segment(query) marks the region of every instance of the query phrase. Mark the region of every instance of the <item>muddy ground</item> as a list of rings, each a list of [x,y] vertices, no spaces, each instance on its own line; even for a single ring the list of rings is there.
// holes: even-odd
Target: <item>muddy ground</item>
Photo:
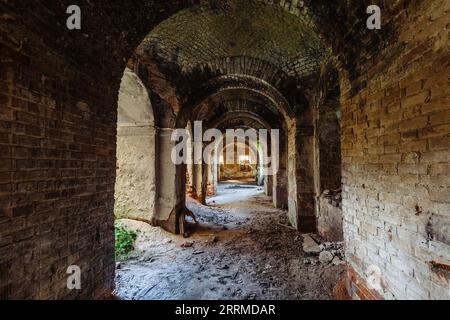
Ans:
[[[116,295],[122,299],[143,299],[147,300],[162,299],[285,299],[293,300],[302,299],[333,299],[332,291],[344,271],[344,266],[331,263],[320,263],[317,258],[309,259],[303,251],[302,246],[303,237],[294,230],[287,226],[286,212],[272,207],[269,197],[265,197],[261,187],[230,184],[220,185],[218,195],[208,199],[209,206],[203,206],[192,200],[188,200],[188,206],[198,217],[200,225],[194,234],[188,239],[171,234],[143,223],[129,220],[122,220],[121,223],[134,230],[140,230],[136,245],[136,250],[129,259],[117,263],[116,282]]]

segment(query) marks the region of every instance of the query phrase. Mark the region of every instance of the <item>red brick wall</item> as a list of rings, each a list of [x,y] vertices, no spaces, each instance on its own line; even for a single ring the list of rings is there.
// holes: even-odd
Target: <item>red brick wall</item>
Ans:
[[[373,55],[373,60],[359,67],[364,71],[361,76],[352,81],[346,81],[344,75],[341,82],[343,178],[344,188],[343,197],[344,229],[350,273],[367,280],[370,268],[375,267],[380,269],[383,288],[378,293],[386,299],[405,298],[433,299],[450,297],[449,278],[438,277],[429,264],[435,259],[448,265],[450,258],[449,224],[450,196],[449,162],[450,158],[450,128],[448,22],[450,18],[448,1],[424,1],[420,7],[413,7],[398,16],[400,28],[398,42],[390,47],[386,54],[382,52]],[[361,292],[365,292],[354,279],[351,275],[351,280]],[[350,89],[358,86],[359,90]]]
[[[348,291],[351,292],[352,296],[351,298],[355,299],[368,300],[382,300],[383,296],[381,295],[369,285],[365,278],[363,278],[350,266],[347,273],[348,279],[347,283]]]

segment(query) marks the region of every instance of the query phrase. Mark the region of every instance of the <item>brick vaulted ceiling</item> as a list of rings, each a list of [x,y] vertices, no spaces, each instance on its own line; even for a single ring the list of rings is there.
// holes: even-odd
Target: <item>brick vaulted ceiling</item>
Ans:
[[[237,0],[227,1],[203,1],[199,4],[180,11],[155,27],[136,50],[136,58],[146,66],[148,71],[145,77],[151,91],[170,104],[176,113],[187,107],[196,108],[189,103],[196,100],[196,96],[203,96],[209,82],[213,79],[225,76],[235,77],[242,76],[240,84],[243,88],[250,87],[246,83],[254,80],[263,82],[288,100],[293,109],[285,112],[295,111],[299,104],[299,89],[306,79],[310,79],[319,73],[321,63],[329,53],[321,38],[313,29],[311,19],[306,15],[295,15],[280,6],[275,6],[256,0],[241,1]],[[274,106],[261,106],[261,111],[265,108]],[[289,96],[294,92],[297,97]]]
[[[201,95],[203,85],[216,77],[240,75],[254,77],[265,82],[281,93],[292,109],[285,112],[300,115],[306,102],[305,94],[309,87],[316,81],[322,62],[334,54],[336,60],[344,64],[352,64],[353,59],[358,59],[351,51],[363,39],[369,51],[373,43],[380,49],[380,36],[368,37],[360,31],[349,41],[354,47],[340,47],[341,33],[345,34],[350,29],[367,30],[360,25],[366,16],[364,2],[349,1],[330,6],[335,9],[335,17],[328,7],[310,1],[214,0],[202,0],[176,13],[160,23],[146,36],[136,51],[136,57],[148,67],[148,83],[151,90],[163,100],[168,102],[177,115],[195,95]],[[331,27],[336,19],[356,13],[361,19],[353,19],[353,25],[338,25]]]
[[[266,5],[256,0],[241,1],[204,2],[200,5],[184,10],[163,22],[152,31],[142,44],[142,50],[147,54],[154,56],[168,64],[174,63],[180,66],[180,70],[184,73],[191,73],[193,69],[201,67],[213,69],[224,59],[243,56],[265,62],[280,70],[290,76],[301,78],[309,75],[318,70],[319,64],[325,54],[325,48],[321,40],[304,17],[297,17],[277,6]],[[245,72],[244,68],[235,68],[234,73]]]
[[[303,98],[298,98],[298,91],[308,86],[307,77],[317,71],[322,58],[331,53],[347,69],[359,59],[364,59],[366,50],[380,50],[380,39],[390,39],[384,35],[392,30],[388,27],[379,32],[368,33],[365,27],[366,7],[372,1],[360,0],[333,1],[321,0],[206,0],[142,1],[125,2],[118,0],[101,1],[81,0],[77,1],[83,13],[83,29],[79,32],[68,32],[64,25],[67,16],[65,11],[71,0],[52,1],[0,0],[0,9],[8,13],[0,17],[4,25],[14,25],[17,32],[32,25],[37,34],[23,41],[6,43],[11,50],[19,50],[24,47],[36,48],[35,64],[44,66],[49,54],[40,54],[39,43],[45,43],[60,56],[64,56],[69,63],[98,81],[104,82],[111,91],[111,107],[115,105],[121,77],[126,63],[136,49],[139,57],[148,67],[153,78],[147,82],[159,100],[173,107],[177,114],[186,102],[199,92],[202,85],[217,76],[233,74],[249,75],[267,82],[280,92],[294,109],[304,102]],[[379,4],[393,16],[410,2],[380,0]],[[355,68],[350,68],[355,72],[363,72]],[[11,34],[11,39],[18,38]]]
[[[251,42],[258,39],[270,49],[261,50],[261,45],[257,46],[259,52],[251,52],[262,58],[269,58],[267,62],[275,64],[290,74],[294,74],[312,70],[314,53],[317,48],[318,34],[346,68],[351,67],[355,62],[365,58],[367,51],[380,51],[382,41],[388,41],[396,26],[390,27],[388,21],[384,21],[385,27],[379,32],[370,32],[365,28],[366,6],[374,3],[370,0],[193,0],[139,1],[125,2],[121,0],[95,1],[89,0],[77,0],[83,14],[83,24],[81,32],[68,32],[64,25],[67,18],[66,9],[74,1],[66,0],[55,1],[35,0],[0,0],[0,11],[9,13],[0,16],[3,25],[14,25],[17,32],[32,25],[37,37],[30,37],[24,41],[4,43],[13,50],[19,50],[23,47],[38,47],[40,42],[47,44],[48,48],[65,57],[70,63],[99,81],[106,82],[110,87],[112,92],[117,92],[120,85],[120,80],[127,61],[145,37],[150,34],[157,35],[156,29],[167,27],[171,20],[176,20],[187,14],[194,14],[195,10],[205,19],[201,25],[194,19],[190,28],[186,23],[178,39],[183,41],[183,36],[198,36],[198,33],[192,33],[193,25],[200,25],[199,32],[208,30],[206,26],[217,33],[217,29],[211,27],[222,25],[223,39],[232,38],[234,32],[238,34],[246,30],[253,31],[259,26],[265,27],[252,37],[247,36],[219,48],[235,56],[242,49],[242,54],[249,54],[245,50]],[[378,0],[377,3],[392,17],[406,11],[411,0]],[[221,19],[226,11],[235,12],[236,16]],[[187,59],[192,56],[186,49],[182,55]],[[46,55],[41,55],[39,62],[45,64]],[[288,59],[282,59],[280,50],[284,51]],[[181,61],[185,69],[189,67],[186,60]],[[207,57],[206,53],[197,52],[200,57]],[[207,40],[208,36],[204,35],[197,40]],[[285,49],[288,43],[294,45],[289,50]],[[174,30],[180,30],[180,26],[174,26]],[[172,38],[166,43],[173,45]],[[237,10],[244,7],[252,10]],[[216,56],[220,56],[221,51],[216,51]],[[12,39],[20,37],[12,34]],[[213,24],[211,18],[217,18]],[[184,29],[192,31],[186,34]],[[210,19],[206,19],[209,11]],[[271,42],[275,38],[275,43]]]

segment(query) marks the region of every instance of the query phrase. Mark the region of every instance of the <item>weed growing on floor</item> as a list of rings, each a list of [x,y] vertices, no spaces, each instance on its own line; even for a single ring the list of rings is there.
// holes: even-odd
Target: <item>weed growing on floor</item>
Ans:
[[[134,249],[134,244],[136,240],[138,235],[135,231],[129,230],[119,224],[115,224],[115,250],[116,258],[120,260],[122,259],[126,259],[129,255]]]

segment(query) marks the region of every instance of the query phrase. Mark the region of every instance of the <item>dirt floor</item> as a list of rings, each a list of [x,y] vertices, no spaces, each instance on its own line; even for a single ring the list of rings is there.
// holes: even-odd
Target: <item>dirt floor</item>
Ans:
[[[130,229],[140,230],[135,251],[130,259],[117,263],[116,282],[116,295],[122,299],[143,299],[147,300],[162,299],[286,299],[292,300],[303,299],[333,299],[332,291],[344,271],[343,263],[336,258],[332,262],[304,252],[302,246],[303,238],[299,233],[287,226],[286,212],[278,209],[274,209],[269,198],[264,195],[261,187],[228,183],[219,185],[218,195],[208,199],[209,206],[203,206],[192,200],[188,200],[188,207],[197,215],[200,225],[189,239],[174,235],[140,222],[125,220],[120,221]]]

